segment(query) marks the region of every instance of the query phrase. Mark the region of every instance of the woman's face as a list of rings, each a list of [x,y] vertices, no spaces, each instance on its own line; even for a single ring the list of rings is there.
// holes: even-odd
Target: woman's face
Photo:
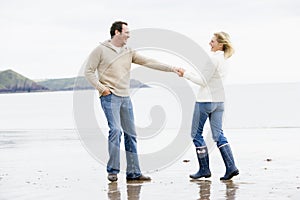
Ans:
[[[211,51],[215,52],[219,50],[222,50],[223,46],[224,45],[218,42],[217,41],[216,37],[214,36],[213,36],[209,44],[211,47]]]

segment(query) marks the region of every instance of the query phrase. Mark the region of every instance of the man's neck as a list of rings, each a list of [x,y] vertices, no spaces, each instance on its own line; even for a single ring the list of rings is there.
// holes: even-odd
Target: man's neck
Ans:
[[[115,46],[116,47],[122,47],[123,45],[115,39],[113,39],[115,38],[111,39],[111,44]]]

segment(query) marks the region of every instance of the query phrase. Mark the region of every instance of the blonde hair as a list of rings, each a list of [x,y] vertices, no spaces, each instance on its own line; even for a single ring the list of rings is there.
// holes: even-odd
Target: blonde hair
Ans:
[[[217,32],[213,34],[215,35],[213,36],[215,36],[218,43],[223,44],[223,48],[222,50],[224,51],[224,55],[226,59],[232,56],[234,52],[234,49],[230,40],[230,38],[229,34],[228,34],[224,32]]]

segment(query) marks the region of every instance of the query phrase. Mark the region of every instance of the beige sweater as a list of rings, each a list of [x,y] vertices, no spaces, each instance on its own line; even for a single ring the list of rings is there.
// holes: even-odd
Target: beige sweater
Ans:
[[[155,60],[144,57],[138,54],[136,51],[124,46],[119,53],[114,49],[109,40],[108,40],[98,46],[93,50],[89,56],[85,66],[85,76],[88,81],[99,91],[100,96],[106,88],[110,89],[112,93],[118,96],[129,96],[130,74],[131,67],[131,63],[137,64],[154,69],[169,72],[173,71],[173,68],[170,66],[159,62]],[[96,70],[97,72],[97,77],[96,74]]]

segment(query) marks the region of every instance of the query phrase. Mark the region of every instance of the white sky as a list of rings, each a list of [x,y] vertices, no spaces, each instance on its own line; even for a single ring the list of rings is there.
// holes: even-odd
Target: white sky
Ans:
[[[82,64],[92,49],[96,47],[98,43],[109,38],[109,28],[114,20],[122,20],[128,22],[130,30],[142,28],[162,28],[172,30],[185,35],[201,45],[205,50],[209,51],[208,43],[214,31],[225,31],[230,34],[237,53],[232,57],[229,83],[287,82],[300,81],[300,74],[298,69],[300,65],[298,50],[300,46],[300,0],[253,0],[249,1],[233,0],[192,0],[188,1],[168,0],[153,0],[149,1],[133,0],[112,1],[108,0],[25,0],[0,0],[0,71],[7,69],[12,69],[32,79],[71,77],[76,76]]]

